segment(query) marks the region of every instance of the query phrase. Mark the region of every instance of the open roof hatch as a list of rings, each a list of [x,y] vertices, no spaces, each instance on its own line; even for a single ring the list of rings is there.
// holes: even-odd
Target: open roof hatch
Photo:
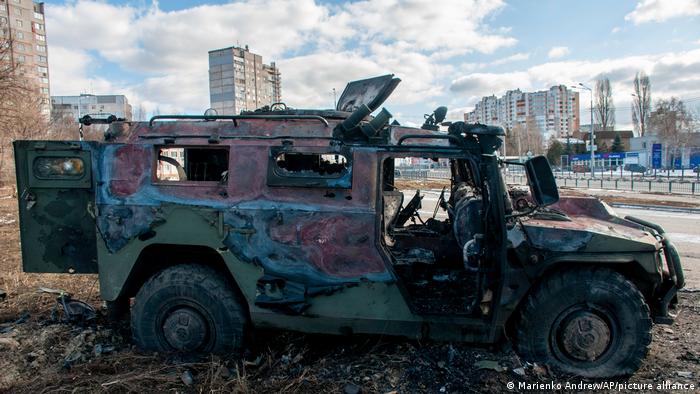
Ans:
[[[387,75],[349,82],[346,86],[337,103],[336,110],[348,112],[352,112],[362,104],[367,105],[373,113],[376,109],[389,97],[396,87],[402,81],[398,78],[394,78],[392,73]]]

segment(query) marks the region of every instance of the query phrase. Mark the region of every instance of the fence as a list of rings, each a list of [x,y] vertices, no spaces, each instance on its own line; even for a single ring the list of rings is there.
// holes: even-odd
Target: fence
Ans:
[[[693,195],[700,194],[700,182],[691,182],[659,180],[637,180],[633,177],[627,178],[589,178],[585,179],[581,178],[556,177],[557,185],[561,187],[628,191]],[[508,175],[505,182],[519,184],[526,184],[528,179],[523,175]]]
[[[631,177],[617,178],[606,177],[594,178],[585,178],[561,176],[555,174],[558,187],[630,191],[637,192],[646,192],[691,195],[700,195],[700,181],[689,181],[654,179],[647,179]],[[415,180],[436,179],[449,179],[451,175],[448,168],[430,169],[397,168],[396,177]],[[515,174],[510,173],[506,175],[506,183],[527,185],[527,179],[523,172]]]

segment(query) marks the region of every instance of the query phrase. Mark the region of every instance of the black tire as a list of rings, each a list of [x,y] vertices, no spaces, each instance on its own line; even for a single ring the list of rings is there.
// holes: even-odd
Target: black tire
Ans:
[[[647,353],[651,338],[651,322],[649,308],[639,290],[621,274],[604,268],[584,268],[557,273],[544,280],[527,299],[522,307],[516,325],[516,347],[521,356],[528,360],[547,364],[565,372],[585,377],[602,378],[630,375],[638,369]]]
[[[242,348],[248,325],[247,313],[241,300],[230,283],[219,273],[212,268],[200,265],[186,264],[167,268],[150,278],[137,293],[132,309],[131,320],[133,338],[138,347],[148,351],[194,353],[229,353],[238,351]]]

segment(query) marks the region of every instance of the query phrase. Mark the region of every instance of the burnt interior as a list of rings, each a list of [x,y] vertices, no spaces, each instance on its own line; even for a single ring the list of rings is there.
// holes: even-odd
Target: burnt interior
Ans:
[[[396,166],[398,160],[412,160],[405,157],[384,159],[382,168],[383,198],[384,213],[383,218],[383,243],[391,255],[394,269],[401,281],[415,312],[421,314],[455,314],[472,315],[482,313],[481,309],[477,307],[482,297],[479,280],[479,259],[483,230],[483,208],[480,185],[475,168],[470,160],[429,157],[436,166],[449,169],[450,177],[437,184],[430,185],[430,191],[415,190],[416,183],[409,180],[410,176]]]
[[[276,161],[277,167],[283,171],[296,173],[301,175],[306,174],[313,176],[338,176],[347,171],[347,161],[344,156],[337,154],[303,153],[293,152],[285,152],[276,157]]]
[[[160,148],[158,156],[157,176],[158,180],[179,181],[212,181],[225,183],[227,179],[226,175],[228,170],[229,158],[229,154],[228,149],[215,148],[211,148],[167,147],[169,148]]]

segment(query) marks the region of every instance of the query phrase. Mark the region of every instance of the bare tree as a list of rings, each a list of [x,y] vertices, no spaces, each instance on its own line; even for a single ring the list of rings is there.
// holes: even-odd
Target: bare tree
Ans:
[[[641,71],[636,74],[634,81],[634,88],[633,111],[632,116],[635,130],[638,132],[640,137],[642,137],[646,134],[647,126],[649,123],[649,118],[651,111],[651,91],[650,80],[644,71]]]
[[[601,125],[602,130],[614,130],[615,122],[615,107],[613,102],[611,85],[609,79],[606,77],[596,81],[594,100],[594,113],[597,123]]]
[[[79,126],[78,122],[71,112],[60,116],[53,116],[49,128],[49,134],[51,139],[62,140],[74,140],[79,139]]]
[[[137,121],[145,121],[147,116],[146,110],[143,104],[144,103],[139,103],[135,110],[134,116],[134,120]]]
[[[526,118],[525,122],[517,123],[513,128],[508,130],[505,142],[507,152],[512,155],[525,156],[527,152],[531,152],[534,155],[543,153],[544,150],[543,143],[542,131],[533,117],[530,116]]]
[[[13,59],[12,42],[7,34],[0,34],[0,131],[0,176],[5,180],[5,174],[13,172],[6,168],[8,162],[12,163],[12,155],[11,142],[16,139],[34,139],[45,138],[47,129],[47,118],[42,112],[42,99],[38,86],[23,75],[23,65]]]
[[[522,156],[524,143],[525,127],[520,124],[516,124],[513,128],[509,128],[506,132],[505,142],[506,150],[509,155],[516,156]]]
[[[538,154],[542,154],[544,150],[543,131],[540,127],[536,120],[533,116],[529,116],[526,118],[527,140],[527,150],[531,152],[534,155]]]
[[[694,120],[692,114],[681,100],[674,97],[671,98],[659,100],[650,116],[650,125],[656,132],[666,146],[667,152],[668,164],[673,165],[677,158],[681,157],[683,148],[689,141],[689,133],[693,131]]]

